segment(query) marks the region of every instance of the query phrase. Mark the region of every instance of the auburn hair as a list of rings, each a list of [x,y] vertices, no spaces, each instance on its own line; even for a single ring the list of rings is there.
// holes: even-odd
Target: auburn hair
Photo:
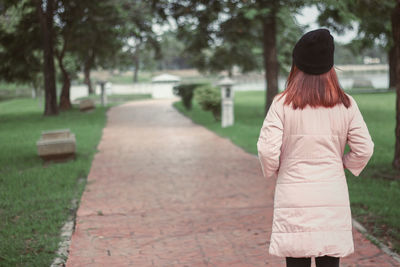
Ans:
[[[314,75],[308,74],[302,71],[293,64],[286,83],[286,89],[281,94],[280,99],[286,94],[284,104],[288,105],[292,104],[293,109],[301,108],[302,109],[308,105],[312,107],[317,107],[321,106],[326,107],[332,107],[342,102],[346,108],[350,107],[351,103],[349,98],[340,86],[336,73],[333,67],[327,72],[319,75]]]

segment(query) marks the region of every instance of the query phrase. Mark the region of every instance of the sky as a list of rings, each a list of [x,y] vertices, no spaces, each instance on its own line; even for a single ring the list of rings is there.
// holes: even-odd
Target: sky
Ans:
[[[319,13],[318,9],[314,6],[310,7],[307,7],[303,8],[303,9],[299,15],[296,15],[296,18],[299,24],[303,25],[308,26],[306,30],[308,31],[313,30],[319,28],[318,24],[316,22],[317,17]],[[332,32],[331,33],[335,40],[342,43],[347,43],[353,39],[356,35],[356,30],[351,30],[353,31],[347,31],[342,35],[338,35]]]

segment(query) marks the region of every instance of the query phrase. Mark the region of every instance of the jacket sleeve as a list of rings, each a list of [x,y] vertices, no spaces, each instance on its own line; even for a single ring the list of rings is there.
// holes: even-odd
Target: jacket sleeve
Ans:
[[[348,169],[356,176],[358,176],[367,164],[373,153],[374,145],[370,135],[366,124],[358,107],[357,103],[351,98],[352,102],[352,106],[353,114],[352,119],[350,120],[347,137],[347,142],[350,148],[350,152],[346,153],[343,157],[343,161],[344,167]]]
[[[276,178],[279,168],[279,160],[281,152],[281,148],[283,135],[283,108],[282,104],[277,103],[275,98],[270,107],[268,111],[262,126],[257,144],[258,153],[258,157],[260,161],[264,177],[269,179],[270,178]]]

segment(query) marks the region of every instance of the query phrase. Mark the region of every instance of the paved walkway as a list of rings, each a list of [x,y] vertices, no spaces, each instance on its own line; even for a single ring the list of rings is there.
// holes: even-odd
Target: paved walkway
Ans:
[[[258,159],[232,144],[229,140],[220,137],[200,126],[196,125],[173,109],[171,101],[150,100],[130,103],[111,109],[108,114],[108,122],[99,145],[99,151],[95,156],[78,212],[67,267],[88,266],[136,266],[140,267],[153,266],[241,266],[285,266],[284,259],[268,255],[268,239],[270,234],[273,208],[272,195],[273,184],[262,177]],[[383,253],[354,229],[355,247],[356,253],[342,259],[342,266],[400,266],[392,258]]]

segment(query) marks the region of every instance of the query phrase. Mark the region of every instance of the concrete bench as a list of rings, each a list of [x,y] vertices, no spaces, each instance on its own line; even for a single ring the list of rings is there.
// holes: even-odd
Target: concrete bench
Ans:
[[[91,110],[95,108],[95,104],[93,100],[91,99],[84,99],[79,102],[79,106],[81,111],[87,111]]]
[[[46,161],[52,160],[61,161],[69,159],[74,158],[75,154],[76,144],[75,134],[71,133],[69,129],[61,129],[63,130],[46,131],[42,132],[41,138],[36,143],[39,156]]]

